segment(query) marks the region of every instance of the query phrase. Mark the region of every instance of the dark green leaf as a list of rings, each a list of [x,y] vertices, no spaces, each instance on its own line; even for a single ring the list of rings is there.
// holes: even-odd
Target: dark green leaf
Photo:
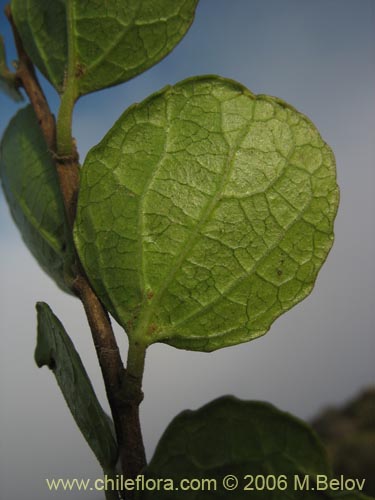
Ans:
[[[36,362],[39,367],[46,365],[53,371],[60,388],[73,417],[86,440],[104,470],[109,470],[114,466],[117,456],[117,446],[112,431],[112,423],[101,407],[97,399],[87,374],[79,356],[73,344],[60,321],[53,313],[47,304],[39,302],[37,306],[38,320],[38,336],[35,357]]]
[[[5,49],[4,44],[3,38],[0,34],[0,90],[6,94],[12,99],[17,102],[23,101],[23,97],[18,88],[16,83],[16,79],[15,74],[10,71],[7,66],[6,61]]]
[[[66,282],[71,280],[69,268],[72,254],[72,242],[67,240],[65,233],[64,210],[54,164],[49,153],[37,120],[30,105],[17,113],[10,123],[4,134],[1,145],[0,168],[2,184],[12,216],[20,231],[25,242],[29,249],[43,269],[50,275],[63,290],[69,291]]]
[[[355,492],[334,492],[329,489],[324,489],[325,478],[332,479],[325,451],[315,434],[306,424],[287,413],[281,412],[271,405],[266,403],[241,401],[231,397],[222,397],[196,411],[185,411],[175,418],[168,427],[158,445],[153,458],[145,472],[145,479],[172,479],[178,489],[181,479],[214,479],[216,487],[209,490],[206,482],[206,489],[200,488],[188,491],[170,492],[161,490],[145,491],[138,494],[138,499],[183,499],[187,500],[222,499],[244,500],[248,498],[270,500],[293,500],[297,499],[312,500],[335,498],[350,500],[358,500],[366,498]],[[231,491],[225,490],[223,482],[226,475],[234,475],[238,480],[238,486]],[[300,489],[298,485],[304,483],[309,485],[309,489]],[[256,477],[259,474],[259,480],[251,482],[250,476]],[[317,490],[319,476],[321,489]],[[246,485],[254,489],[246,490]]]
[[[198,0],[93,0],[89,2],[78,0],[28,0],[12,0],[12,11],[17,26],[31,59],[51,82],[59,92],[63,92],[66,81],[65,77],[76,80],[77,96],[126,81],[148,69],[167,55],[181,39],[191,25]]]
[[[338,203],[334,156],[311,122],[289,105],[273,97],[254,95],[238,83],[217,77],[209,76],[187,80],[153,95],[140,104],[128,109],[99,144],[89,153],[84,164],[75,231],[76,246],[91,282],[108,309],[126,329],[129,336],[145,345],[161,341],[180,348],[208,351],[250,340],[264,334],[277,317],[307,296],[312,290],[317,274],[333,243],[333,223]]]

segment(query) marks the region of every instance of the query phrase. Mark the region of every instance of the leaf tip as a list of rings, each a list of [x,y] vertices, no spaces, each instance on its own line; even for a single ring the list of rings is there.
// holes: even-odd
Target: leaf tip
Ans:
[[[52,312],[49,306],[44,302],[37,302],[35,307],[37,312],[37,340],[36,347],[34,353],[34,358],[36,365],[40,368],[46,365],[52,370],[54,370],[56,366],[55,361],[53,358],[51,349],[49,348],[48,343],[45,339],[45,324],[47,319],[46,315],[50,312]]]

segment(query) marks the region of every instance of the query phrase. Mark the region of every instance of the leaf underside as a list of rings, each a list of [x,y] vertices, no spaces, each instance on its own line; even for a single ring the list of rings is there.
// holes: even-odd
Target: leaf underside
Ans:
[[[82,262],[94,288],[111,313],[126,329],[129,336],[147,345],[160,341],[185,349],[208,351],[250,340],[264,334],[277,317],[307,296],[312,290],[317,274],[333,243],[333,224],[339,199],[333,154],[309,120],[283,101],[264,95],[255,96],[240,84],[214,75],[187,80],[158,92],[143,102],[128,109],[99,144],[89,152],[83,167],[75,231],[75,242]]]
[[[12,216],[21,233],[23,240],[44,271],[55,281],[60,288],[70,293],[64,279],[69,277],[68,265],[64,264],[70,259],[72,242],[67,241],[65,231],[65,219],[63,205],[54,164],[49,153],[37,120],[31,105],[19,111],[11,121],[5,132],[1,143],[0,170],[2,185]]]
[[[269,404],[260,402],[242,401],[232,397],[222,397],[195,411],[186,411],[177,416],[169,425],[162,437],[151,461],[145,471],[145,479],[170,478],[178,485],[181,479],[216,479],[217,488],[192,490],[180,492],[156,491],[138,493],[136,498],[141,500],[179,498],[187,500],[216,499],[230,498],[236,500],[251,498],[258,499],[287,500],[311,500],[335,498],[350,500],[366,499],[361,495],[355,492],[316,491],[316,475],[332,476],[323,447],[310,427],[290,414],[282,412]],[[266,477],[272,475],[277,478],[285,474],[287,487],[282,483],[274,488],[272,480],[268,482],[269,488],[259,486],[259,490],[246,491],[245,486],[251,483],[247,475]],[[240,482],[234,491],[226,491],[223,486],[223,478],[228,474],[236,476]],[[307,474],[311,477],[309,483],[312,491],[302,491],[294,487],[294,477],[298,476],[303,480]]]
[[[89,2],[78,0],[27,0],[12,0],[12,11],[16,24],[29,55],[34,63],[51,82],[60,93],[64,91],[66,71],[70,63],[75,69],[68,76],[76,80],[78,96],[126,81],[141,73],[161,60],[176,46],[191,25],[198,0],[119,0],[93,0]]]
[[[86,440],[104,470],[109,470],[114,466],[117,456],[117,446],[112,431],[110,418],[103,411],[97,399],[87,374],[80,358],[73,344],[60,321],[46,303],[37,303],[38,321],[38,336],[35,357],[36,362],[39,367],[46,365],[53,371],[60,388],[73,417]]]

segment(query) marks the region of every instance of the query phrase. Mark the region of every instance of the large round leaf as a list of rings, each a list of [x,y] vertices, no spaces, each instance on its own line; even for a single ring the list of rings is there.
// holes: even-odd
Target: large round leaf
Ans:
[[[333,223],[338,203],[334,156],[314,126],[307,118],[279,99],[262,95],[255,96],[240,84],[217,77],[209,76],[187,80],[153,95],[140,104],[128,109],[99,144],[89,153],[84,164],[75,233],[76,245],[87,274],[97,292],[110,311],[126,329],[130,337],[146,345],[160,341],[182,348],[208,351],[253,339],[265,333],[275,319],[309,294],[333,241]]]
[[[55,167],[40,129],[37,119],[30,105],[19,111],[11,121],[4,134],[1,144],[0,169],[2,185],[13,218],[21,233],[23,239],[29,249],[43,269],[50,275],[63,290],[69,291],[65,281],[71,279],[70,264],[73,252],[71,239],[67,239],[65,228],[65,215]]]
[[[351,500],[366,500],[364,496],[353,490],[356,485],[358,490],[363,487],[363,479],[355,478],[348,485],[348,492],[343,488],[330,488],[332,476],[325,451],[315,434],[305,423],[267,403],[239,400],[232,397],[222,397],[195,411],[186,411],[177,416],[170,424],[161,438],[151,462],[145,471],[145,483],[149,487],[138,493],[137,499],[145,500],[158,499],[210,500],[223,499],[244,500],[249,498],[257,500],[317,500],[333,498]],[[158,481],[161,487],[151,489]]]
[[[148,69],[167,55],[183,37],[193,21],[197,0],[93,0],[89,2],[78,0],[11,0],[12,12],[27,51],[33,61],[59,92],[63,92],[68,79],[76,80],[77,96],[126,81]]]

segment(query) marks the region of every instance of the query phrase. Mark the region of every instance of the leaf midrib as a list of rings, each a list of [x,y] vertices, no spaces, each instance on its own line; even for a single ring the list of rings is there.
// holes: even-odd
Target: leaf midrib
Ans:
[[[203,209],[201,218],[194,228],[185,242],[180,246],[184,249],[171,267],[167,277],[163,280],[163,284],[155,294],[150,305],[144,309],[144,320],[139,322],[141,326],[137,334],[141,337],[146,336],[148,327],[153,314],[163,295],[174,278],[191,249],[196,242],[198,233],[202,226],[206,223],[216,207],[220,199],[234,168],[234,157],[246,136],[248,132],[248,127],[253,120],[253,116],[251,116],[248,123],[232,148],[229,147],[229,152],[227,160],[224,165],[221,175],[221,179],[212,198]],[[220,109],[220,114],[222,118],[222,109]],[[251,97],[254,101],[256,100],[252,95]],[[147,195],[145,191],[143,196]],[[145,283],[145,276],[143,280]]]
[[[140,0],[138,7],[129,23],[124,30],[125,31],[120,31],[120,33],[108,47],[99,55],[97,59],[87,66],[87,71],[91,71],[97,67],[110,53],[118,44],[122,39],[126,37],[130,30],[135,25],[134,21],[142,7],[143,2],[144,1]]]

